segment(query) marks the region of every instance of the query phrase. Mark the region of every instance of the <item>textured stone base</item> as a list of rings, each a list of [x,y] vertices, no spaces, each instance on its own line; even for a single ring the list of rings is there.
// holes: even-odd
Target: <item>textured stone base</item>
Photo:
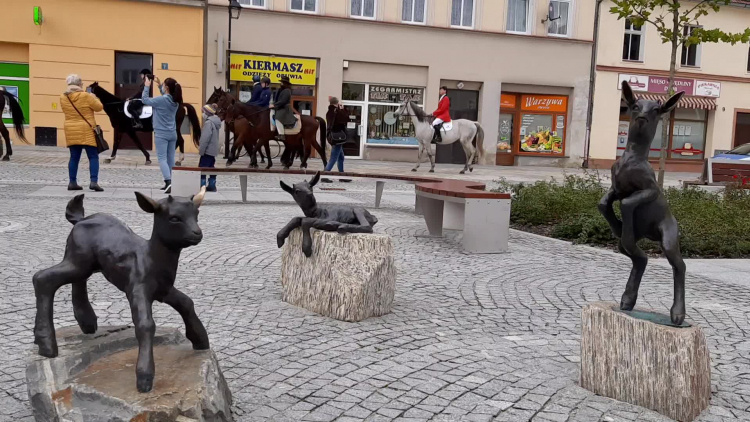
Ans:
[[[396,272],[393,256],[393,246],[389,236],[369,234],[342,234],[314,230],[312,234],[313,240],[313,255],[308,259],[301,250],[302,234],[301,229],[296,229],[290,235],[283,249],[281,275],[284,301],[331,318],[347,321],[360,321],[372,316],[380,316],[391,312],[395,289]]]
[[[597,394],[651,409],[678,421],[693,421],[709,404],[711,392],[710,385],[710,359],[703,332],[699,327],[678,328],[661,325],[634,318],[617,310],[617,305],[610,302],[597,302],[585,306],[582,311],[581,356],[581,386]]]
[[[135,366],[138,350],[133,327],[100,327],[95,335],[84,335],[76,325],[57,330],[59,357],[52,359],[35,356],[27,366],[26,375],[28,392],[36,421],[61,421],[111,422],[128,421],[145,422],[168,421],[192,422],[197,421],[219,422],[232,421],[231,408],[232,398],[213,351],[195,351],[180,332],[173,328],[157,328],[154,344],[154,352],[156,372],[153,390],[148,393],[139,393],[136,388]]]

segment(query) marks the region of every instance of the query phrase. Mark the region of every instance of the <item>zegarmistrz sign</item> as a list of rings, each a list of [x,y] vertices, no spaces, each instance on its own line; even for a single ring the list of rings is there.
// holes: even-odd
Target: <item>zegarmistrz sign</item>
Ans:
[[[268,77],[272,83],[279,83],[281,76],[287,75],[293,85],[299,85],[314,86],[316,82],[317,60],[313,59],[308,59],[284,57],[232,54],[230,60],[230,79],[233,81],[240,81],[251,82],[253,76]]]

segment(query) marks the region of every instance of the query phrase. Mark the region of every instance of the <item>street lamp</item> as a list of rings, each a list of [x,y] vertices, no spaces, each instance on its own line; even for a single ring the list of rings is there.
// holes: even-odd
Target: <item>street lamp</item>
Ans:
[[[242,9],[242,7],[238,0],[229,0],[228,13],[228,31],[227,54],[226,61],[227,59],[226,74],[226,85],[228,92],[230,89],[230,77],[231,55],[232,45],[231,47],[232,37],[232,20],[236,20],[239,19]]]

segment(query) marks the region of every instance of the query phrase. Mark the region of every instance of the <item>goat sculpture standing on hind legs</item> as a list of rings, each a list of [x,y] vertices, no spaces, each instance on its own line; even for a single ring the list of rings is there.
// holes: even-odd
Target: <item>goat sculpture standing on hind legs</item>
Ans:
[[[615,237],[620,238],[619,251],[631,259],[633,267],[620,303],[620,309],[629,311],[633,309],[637,300],[639,286],[647,264],[648,258],[635,242],[643,238],[659,242],[665,255],[673,269],[674,287],[674,297],[670,315],[673,324],[681,326],[685,317],[685,266],[680,252],[678,223],[672,214],[668,204],[656,180],[654,172],[648,160],[650,146],[656,132],[659,121],[663,115],[669,113],[676,107],[684,92],[678,93],[667,100],[663,105],[659,102],[637,99],[628,83],[622,81],[622,94],[631,116],[626,149],[622,156],[612,167],[612,187],[600,201],[599,210],[609,224]],[[620,200],[622,220],[618,219],[613,208],[613,202]]]
[[[141,209],[154,215],[153,233],[149,240],[143,239],[118,219],[108,214],[94,214],[85,218],[82,194],[71,199],[66,208],[66,217],[74,226],[68,238],[62,263],[36,273],[32,278],[36,297],[36,315],[34,334],[40,355],[52,358],[59,354],[53,323],[53,305],[55,292],[64,285],[72,284],[72,301],[75,319],[84,334],[94,334],[97,329],[97,318],[88,298],[86,282],[93,273],[101,272],[104,277],[126,295],[129,302],[139,349],[136,367],[136,385],[139,392],[148,392],[152,389],[155,373],[153,346],[155,327],[152,315],[153,300],[165,303],[179,312],[186,326],[186,336],[196,350],[209,349],[209,340],[205,329],[195,312],[192,299],[174,287],[181,249],[199,244],[203,236],[197,222],[198,210],[206,191],[204,186],[198,194],[189,199],[168,197],[158,201],[136,192],[136,198]]]

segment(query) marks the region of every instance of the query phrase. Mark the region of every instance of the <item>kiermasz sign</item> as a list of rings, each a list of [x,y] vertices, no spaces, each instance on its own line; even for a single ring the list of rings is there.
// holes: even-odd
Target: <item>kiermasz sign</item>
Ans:
[[[238,81],[251,82],[253,76],[268,77],[272,83],[279,83],[281,76],[285,75],[289,77],[290,81],[294,85],[299,85],[314,86],[316,82],[317,70],[317,60],[311,59],[235,54],[231,54],[230,61],[230,81]]]

